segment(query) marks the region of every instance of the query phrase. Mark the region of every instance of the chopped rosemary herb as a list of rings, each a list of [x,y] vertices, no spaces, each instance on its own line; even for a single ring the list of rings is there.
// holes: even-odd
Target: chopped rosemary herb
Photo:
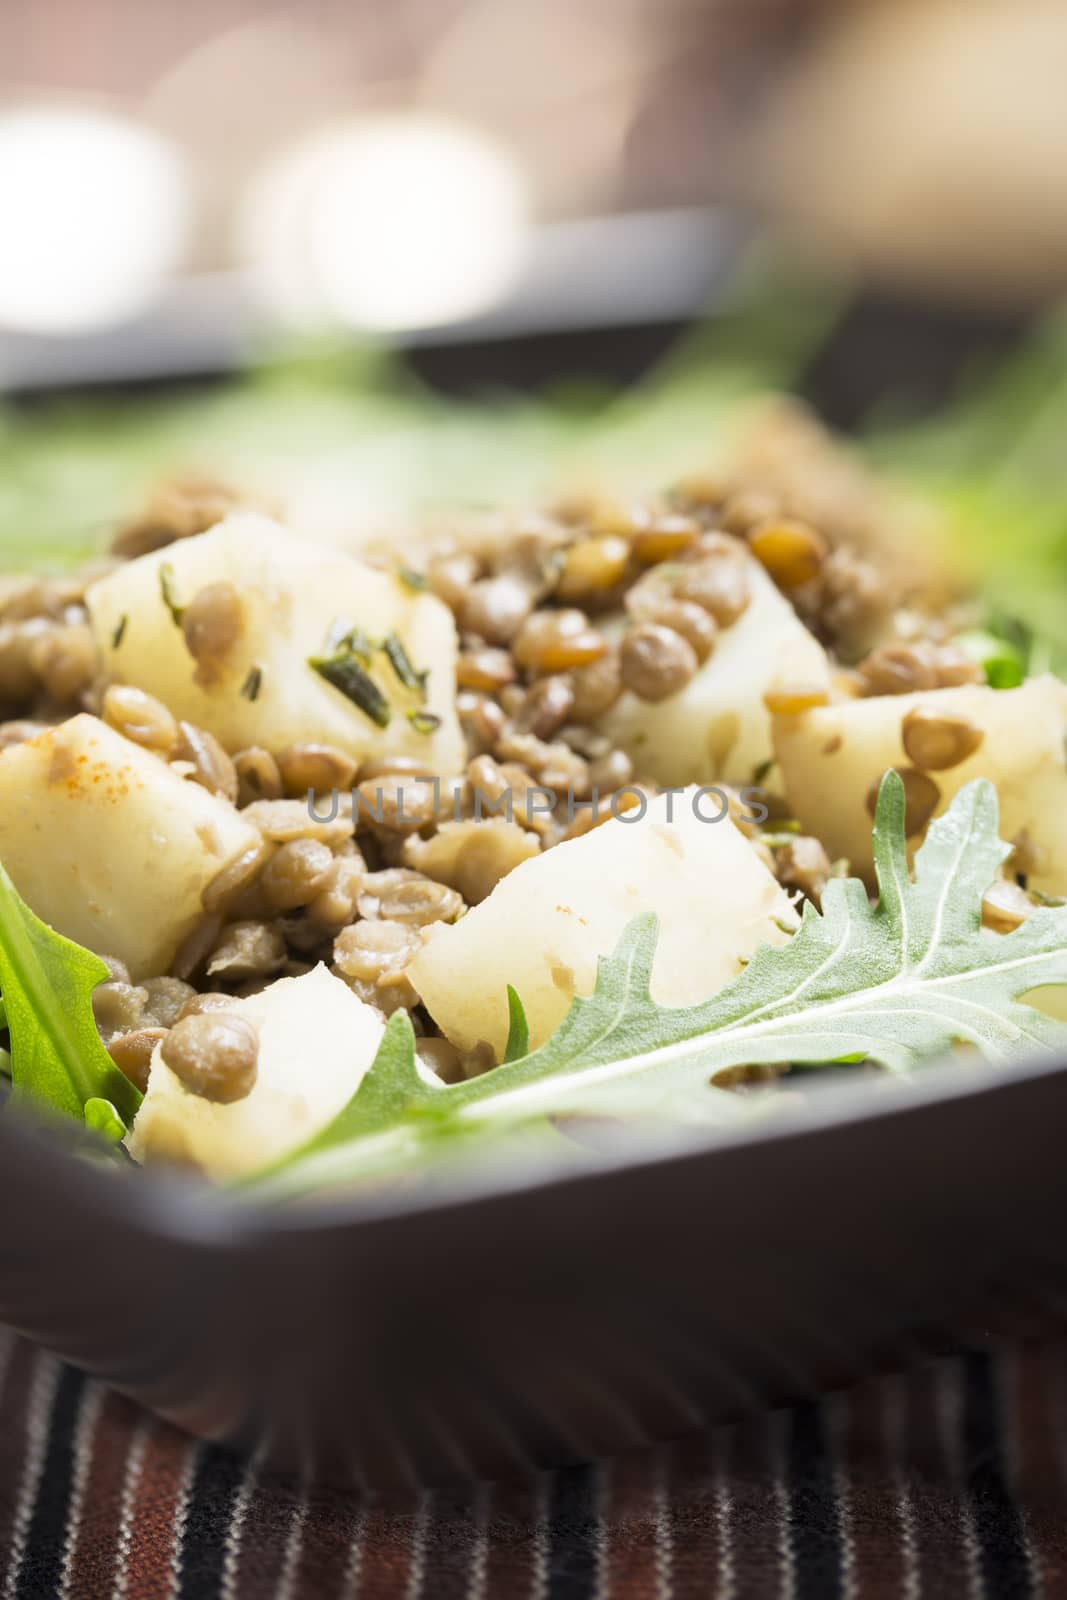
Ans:
[[[362,666],[351,651],[345,650],[328,657],[310,657],[308,665],[347,698],[380,727],[386,727],[390,722],[391,708],[388,699]]]
[[[350,652],[358,656],[365,665],[369,665],[375,645],[362,628],[352,623],[347,617],[337,617],[331,624],[325,639],[322,653],[324,657],[331,657],[340,653]]]
[[[420,672],[415,669],[400,638],[396,632],[390,632],[382,642],[381,647],[387,656],[399,681],[405,687],[416,692],[425,697],[429,674],[425,671]]]
[[[422,709],[413,709],[408,711],[407,716],[412,727],[417,733],[429,735],[439,728],[442,720],[439,715]]]
[[[173,566],[169,563],[163,563],[159,569],[159,579],[162,599],[175,624],[180,626],[186,608],[177,601],[175,590],[175,576]]]
[[[401,565],[397,570],[397,577],[403,585],[413,592],[424,592],[428,586],[428,580],[426,575],[405,565]]]
[[[120,618],[111,636],[111,645],[112,649],[116,650],[121,646],[127,630],[129,618],[125,612]]]
[[[255,664],[250,670],[243,684],[240,692],[243,697],[252,702],[258,699],[263,684],[263,668]]]

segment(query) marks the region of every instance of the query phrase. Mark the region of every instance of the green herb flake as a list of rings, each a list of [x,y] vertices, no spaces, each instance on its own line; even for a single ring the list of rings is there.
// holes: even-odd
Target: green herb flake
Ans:
[[[391,632],[383,639],[381,647],[389,660],[395,674],[404,687],[424,697],[429,677],[428,671],[418,671],[413,665],[402,641],[396,632]]]
[[[391,717],[390,701],[351,652],[341,651],[330,657],[310,657],[308,663],[311,668],[342,694],[372,721],[382,728],[388,727]]]
[[[173,621],[177,626],[181,626],[186,607],[178,602],[176,595],[176,579],[173,567],[170,563],[161,563],[159,570],[159,577],[161,597]]]
[[[412,709],[407,712],[408,720],[415,732],[425,735],[429,735],[436,731],[441,725],[442,719],[438,714],[420,709]]]
[[[129,620],[128,614],[124,613],[119,620],[111,635],[111,647],[114,651],[119,649],[125,637]]]
[[[376,645],[363,629],[346,618],[338,616],[331,624],[328,630],[321,655],[326,658],[346,654],[356,655],[365,667],[370,666]]]
[[[806,1066],[868,1062],[902,1073],[963,1043],[993,1062],[1009,1060],[1026,1050],[1063,1053],[1067,1029],[1019,999],[1034,988],[1067,984],[1067,908],[1038,907],[1013,933],[995,934],[982,928],[980,902],[1011,849],[999,839],[996,790],[979,778],[959,791],[944,815],[932,823],[909,877],[903,783],[890,771],[880,787],[874,831],[874,857],[880,897],[872,906],[862,881],[832,878],[824,890],[821,914],[808,902],[798,929],[783,947],[760,946],[737,980],[702,1005],[665,1009],[651,999],[650,984],[659,928],[655,916],[640,916],[626,930],[612,955],[600,959],[593,994],[577,998],[556,1032],[539,1048],[466,1082],[444,1087],[427,1084],[417,1070],[414,1032],[404,1011],[389,1020],[377,1057],[347,1107],[311,1143],[250,1182],[269,1196],[300,1194],[322,1185],[417,1168],[449,1139],[529,1130],[561,1115],[658,1115],[696,1123],[737,1117],[736,1097],[713,1084],[718,1073],[753,1063]],[[521,1030],[517,1000],[509,996],[509,1047],[518,1048]]]
[[[243,684],[240,692],[243,697],[251,702],[258,700],[262,688],[264,673],[262,667],[254,665],[250,670]]]
[[[425,574],[405,565],[401,565],[397,570],[397,577],[404,586],[412,592],[419,593],[426,591],[428,587],[428,580]]]

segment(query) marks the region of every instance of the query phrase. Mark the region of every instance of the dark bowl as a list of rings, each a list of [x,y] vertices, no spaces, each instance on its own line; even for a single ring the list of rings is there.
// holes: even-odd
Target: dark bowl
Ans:
[[[148,1173],[113,1171],[72,1155],[64,1138],[15,1114],[0,1118],[0,1318],[188,1430],[262,1452],[264,1461],[327,1481],[386,1487],[512,1473],[638,1445],[837,1385],[934,1337],[961,1311],[975,1312],[1022,1288],[1035,1296],[1067,1284],[1063,1128],[1067,1120],[1067,1066],[1028,1062],[1013,1068],[936,1065],[905,1081],[841,1075],[812,1081],[742,1128],[669,1145],[642,1140],[558,1169],[520,1165],[441,1174],[414,1190],[379,1192],[275,1209]]]

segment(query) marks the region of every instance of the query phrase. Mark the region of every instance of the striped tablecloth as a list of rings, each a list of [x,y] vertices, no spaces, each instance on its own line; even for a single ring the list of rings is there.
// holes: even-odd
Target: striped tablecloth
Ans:
[[[971,1350],[827,1399],[654,1450],[557,1473],[526,1484],[424,1494],[408,1504],[365,1500],[268,1481],[216,1448],[198,1445],[9,1334],[0,1336],[0,1591],[8,1597],[74,1597],[79,1600],[279,1596],[312,1600],[584,1600],[809,1597],[1067,1597],[1067,1341],[1032,1342],[995,1353]]]

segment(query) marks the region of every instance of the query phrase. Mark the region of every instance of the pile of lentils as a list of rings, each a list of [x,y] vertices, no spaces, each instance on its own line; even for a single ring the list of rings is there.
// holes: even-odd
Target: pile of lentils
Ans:
[[[595,725],[626,690],[653,704],[681,691],[750,604],[747,554],[754,555],[816,633],[834,643],[833,618],[847,612],[853,624],[879,588],[875,568],[751,485],[704,475],[659,500],[635,505],[574,497],[549,511],[429,546],[417,569],[401,568],[402,581],[436,594],[455,615],[460,638],[457,708],[469,751],[465,775],[442,774],[438,792],[419,761],[399,756],[357,765],[342,751],[317,743],[226,752],[209,731],[177,719],[165,705],[136,688],[103,683],[83,600],[87,585],[115,564],[204,531],[248,498],[212,482],[165,485],[113,545],[111,559],[74,576],[16,584],[0,596],[0,748],[87,709],[190,780],[239,808],[259,833],[257,845],[224,869],[203,895],[203,918],[166,972],[135,983],[123,965],[102,952],[112,975],[94,994],[98,1030],[117,1064],[143,1089],[155,1045],[190,1090],[223,1103],[248,1093],[255,1079],[255,1032],[226,1006],[283,976],[300,975],[322,961],[385,1017],[404,1007],[411,1014],[422,1059],[446,1081],[457,1081],[492,1064],[484,1046],[464,1056],[436,1030],[405,973],[430,928],[455,921],[519,863],[587,830],[655,788]],[[884,645],[842,670],[841,683],[852,694],[898,693],[976,679],[973,665],[932,636]],[[761,830],[742,822],[781,884],[816,901],[836,865],[779,810]],[[193,596],[181,619],[186,645],[204,677],[240,606],[237,593],[221,582]],[[522,803],[531,784],[598,804],[549,814]],[[307,793],[350,795],[355,786],[367,803],[318,821],[307,805]],[[801,686],[771,698],[776,711],[799,711],[826,698]],[[509,789],[514,797],[513,817],[476,814],[475,795],[492,805]]]

